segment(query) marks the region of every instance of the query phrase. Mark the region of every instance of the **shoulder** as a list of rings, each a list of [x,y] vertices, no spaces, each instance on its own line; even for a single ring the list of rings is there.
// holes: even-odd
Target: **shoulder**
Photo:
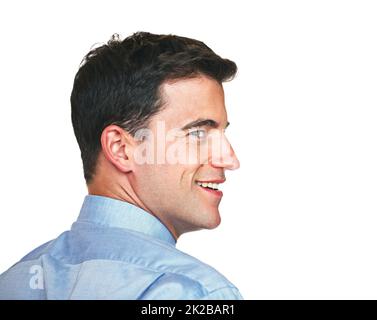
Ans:
[[[198,281],[204,286],[210,290],[217,289],[226,286],[235,287],[223,274],[221,274],[218,270],[204,262],[188,254],[183,252],[175,248],[177,256],[179,256],[179,260],[175,268],[177,273],[182,273],[189,277]]]
[[[125,231],[112,229],[90,235],[83,230],[79,233],[71,232],[66,232],[53,241],[38,248],[29,254],[10,270],[6,281],[2,283],[22,283],[29,287],[29,282],[35,271],[31,274],[29,268],[38,264],[43,271],[45,288],[62,298],[75,297],[76,291],[79,297],[83,297],[83,293],[89,293],[91,297],[132,299],[242,299],[236,287],[217,270],[195,258],[162,241],[154,241],[141,234],[128,231],[125,237]],[[19,277],[20,272],[25,275],[25,279]],[[98,297],[93,294],[101,294]]]
[[[222,297],[222,299],[240,299],[241,297],[236,287],[224,276],[214,268],[190,255],[183,252],[172,245],[166,243],[146,236],[140,233],[130,231],[114,230],[107,230],[101,233],[96,233],[96,238],[86,237],[81,231],[80,236],[80,246],[90,238],[92,240],[85,247],[85,260],[90,260],[94,258],[109,259],[125,263],[120,265],[127,270],[138,270],[137,274],[144,278],[148,275],[144,289],[137,298],[140,299],[216,299]],[[70,233],[70,237],[74,235]]]
[[[165,268],[159,269],[163,272],[159,278],[153,282],[141,297],[141,299],[225,299],[229,300],[238,299],[243,299],[235,285],[228,280],[227,278],[214,268],[192,256],[173,247],[171,248],[163,248],[170,253],[165,256],[171,258],[171,262],[165,261]]]
[[[240,300],[242,297],[237,288],[228,284],[222,287],[219,286],[214,288],[204,286],[202,282],[181,274],[171,273],[164,273],[146,289],[138,299],[147,300],[152,300],[156,299],[161,300],[200,300],[198,299],[207,300]]]

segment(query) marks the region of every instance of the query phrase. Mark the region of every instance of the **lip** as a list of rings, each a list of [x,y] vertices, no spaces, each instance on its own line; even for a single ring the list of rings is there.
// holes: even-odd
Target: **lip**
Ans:
[[[224,183],[225,181],[225,179],[221,179],[217,180],[196,180],[196,181],[195,185],[204,191],[208,192],[210,194],[219,198],[220,198],[223,196],[223,192],[220,190],[215,190],[203,187],[197,184],[197,182],[206,183],[219,183],[217,184]]]
[[[223,192],[220,190],[215,190],[199,186],[200,185],[197,185],[198,187],[204,191],[205,191],[214,196],[220,198],[223,196]]]
[[[219,179],[217,180],[196,180],[196,182],[205,183],[216,183],[220,184],[225,182],[227,180],[225,179]]]

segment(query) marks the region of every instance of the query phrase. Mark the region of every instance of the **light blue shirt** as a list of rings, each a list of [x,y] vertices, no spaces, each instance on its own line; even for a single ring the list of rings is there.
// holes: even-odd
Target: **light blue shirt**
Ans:
[[[58,238],[38,247],[0,276],[0,299],[242,299],[238,289],[216,270],[209,266],[175,248],[175,240],[169,231],[157,218],[138,207],[123,201],[101,196],[86,195],[79,216],[70,230],[63,233]]]

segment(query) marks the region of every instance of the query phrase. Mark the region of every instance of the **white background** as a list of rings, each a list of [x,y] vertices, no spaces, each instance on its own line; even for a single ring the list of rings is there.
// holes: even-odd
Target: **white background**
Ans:
[[[225,85],[229,122],[228,135],[241,162],[241,169],[228,173],[221,208],[223,222],[217,230],[185,234],[178,242],[178,247],[215,267],[237,286],[246,299],[324,299],[377,298],[377,200],[377,41],[377,6],[375,1],[142,1],[92,1],[33,1],[2,2],[0,6],[0,92],[1,118],[0,133],[1,145],[0,168],[0,272],[4,271],[33,248],[55,237],[68,228],[77,216],[86,192],[80,155],[71,126],[69,98],[74,76],[83,57],[95,43],[106,42],[115,31],[123,38],[137,31],[176,34],[200,39],[221,55],[237,62],[239,69],[237,79]]]

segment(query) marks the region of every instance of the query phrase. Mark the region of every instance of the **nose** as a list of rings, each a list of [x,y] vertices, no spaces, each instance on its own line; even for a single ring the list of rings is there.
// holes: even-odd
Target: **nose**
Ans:
[[[231,170],[235,170],[240,167],[240,163],[230,143],[223,133],[220,138],[212,142],[212,146],[211,155],[210,161],[212,166],[226,169]]]

